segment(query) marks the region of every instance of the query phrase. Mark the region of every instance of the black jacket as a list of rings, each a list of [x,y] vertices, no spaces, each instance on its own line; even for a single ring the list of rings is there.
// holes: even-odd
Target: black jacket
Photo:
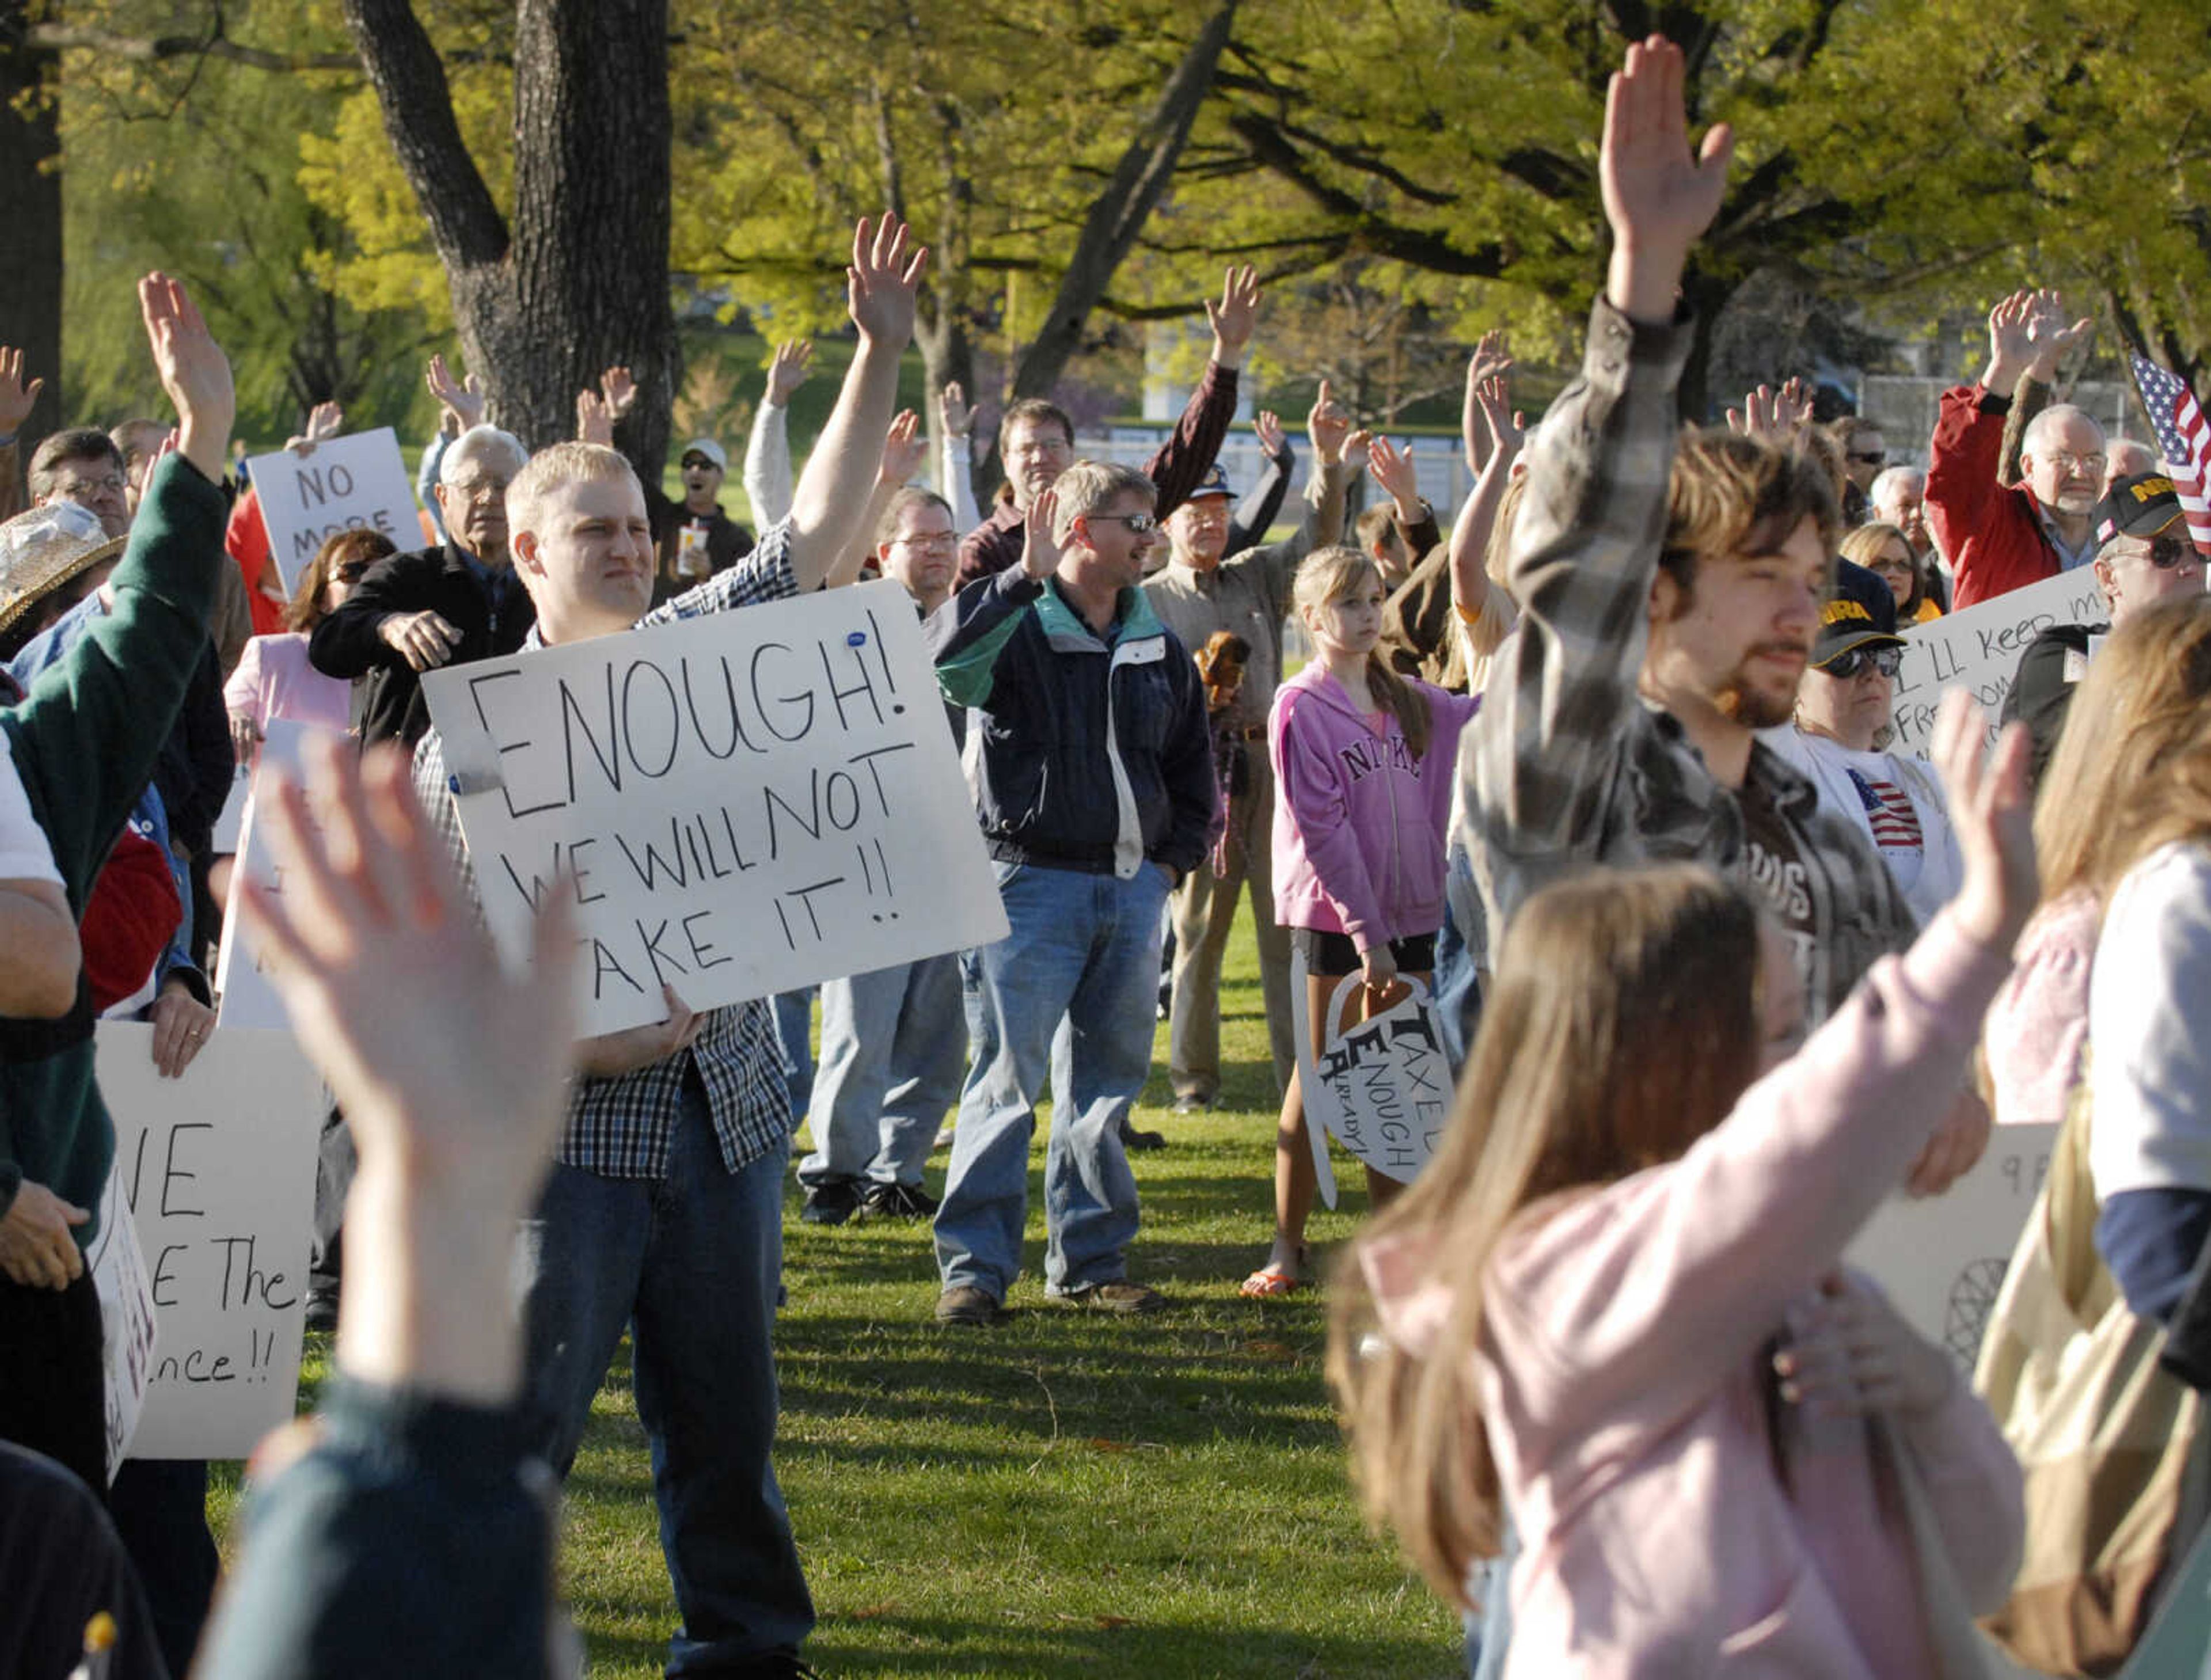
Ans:
[[[396,738],[411,749],[428,727],[429,717],[416,675],[404,658],[382,640],[379,631],[385,618],[433,610],[463,634],[449,664],[459,665],[518,651],[534,622],[534,605],[511,568],[496,573],[497,599],[492,598],[459,550],[449,541],[441,547],[392,555],[374,565],[342,606],[316,626],[310,637],[309,662],[324,675],[354,682],[353,723],[363,745]]]
[[[2075,689],[2085,668],[2092,637],[2109,634],[2109,624],[2075,625],[2053,625],[2043,629],[2022,656],[2012,685],[2001,703],[2000,721],[2025,720],[2032,740],[2030,775],[2038,786],[2063,731]]]

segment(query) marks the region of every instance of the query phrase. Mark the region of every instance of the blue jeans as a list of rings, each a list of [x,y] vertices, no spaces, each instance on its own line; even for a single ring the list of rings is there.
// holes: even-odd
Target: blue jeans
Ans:
[[[995,871],[1011,931],[1008,937],[975,953],[980,973],[976,1058],[963,1093],[943,1201],[934,1224],[943,1287],[974,1286],[1003,1302],[1020,1268],[1035,1106],[1051,1072],[1053,1039],[1065,1018],[1064,1076],[1056,1094],[1045,1161],[1046,1290],[1063,1295],[1124,1277],[1124,1249],[1139,1228],[1137,1191],[1121,1143],[1121,1125],[1150,1073],[1165,874],[1147,863],[1131,880],[1029,864],[996,864]]]
[[[808,1121],[816,1146],[798,1168],[798,1179],[809,1186],[830,1180],[866,1178],[876,1183],[919,1186],[938,1127],[960,1092],[965,1044],[962,989],[959,956],[948,954],[823,984],[821,1051]]]
[[[522,1240],[529,1398],[541,1450],[564,1477],[572,1466],[590,1411],[626,1325],[633,1326],[636,1410],[648,1435],[663,1547],[681,1621],[666,1664],[669,1676],[724,1673],[769,1653],[797,1651],[812,1629],[815,1616],[771,1459],[778,1398],[772,1336],[779,1286],[785,1143],[731,1174],[723,1166],[702,1087],[687,1078],[663,1180],[615,1180],[558,1163]]]
[[[771,1001],[792,1116],[809,1113],[815,1072],[810,1038],[812,1007],[816,988],[809,986],[772,996]]]
[[[1463,1069],[1478,1026],[1481,1000],[1476,962],[1487,954],[1469,947],[1467,931],[1458,925],[1462,907],[1480,905],[1470,863],[1464,846],[1454,843],[1447,852],[1447,873],[1452,889],[1447,896],[1446,913],[1438,937],[1432,992],[1445,1041],[1443,1049],[1455,1078]]]

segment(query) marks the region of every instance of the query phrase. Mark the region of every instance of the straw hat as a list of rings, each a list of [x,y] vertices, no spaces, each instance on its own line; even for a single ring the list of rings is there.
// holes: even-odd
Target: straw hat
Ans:
[[[121,555],[126,538],[107,538],[97,515],[72,503],[57,502],[21,513],[0,524],[0,634],[11,628],[40,597],[90,568]]]

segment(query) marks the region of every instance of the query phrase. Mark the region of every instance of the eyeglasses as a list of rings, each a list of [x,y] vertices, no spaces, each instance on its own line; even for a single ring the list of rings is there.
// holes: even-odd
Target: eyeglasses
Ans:
[[[456,495],[471,501],[494,500],[502,498],[507,487],[506,482],[494,479],[476,479],[446,483],[442,487]]]
[[[124,494],[127,488],[125,477],[119,473],[112,472],[98,478],[82,477],[73,475],[57,480],[54,494],[64,498]]]
[[[1160,522],[1154,515],[1143,513],[1124,515],[1117,514],[1093,513],[1085,517],[1095,520],[1107,520],[1125,524],[1133,534],[1143,535],[1160,529]]]
[[[1852,451],[1847,452],[1847,459],[1855,464],[1871,465],[1881,465],[1886,463],[1886,451]]]
[[[952,549],[956,545],[958,539],[954,533],[948,531],[918,534],[902,534],[891,538],[892,543],[917,549]]]
[[[2063,450],[2052,450],[2044,458],[2060,475],[2069,476],[2076,472],[2100,477],[2107,466],[2107,457],[2100,452],[2077,455]]]
[[[1897,676],[1901,668],[1903,649],[1893,646],[1871,648],[1861,646],[1845,651],[1814,667],[1840,681],[1851,681],[1872,670],[1890,680]]]

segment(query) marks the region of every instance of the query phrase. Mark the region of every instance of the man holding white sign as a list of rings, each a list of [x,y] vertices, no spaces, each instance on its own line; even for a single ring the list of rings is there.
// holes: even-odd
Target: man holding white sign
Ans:
[[[554,1168],[534,1218],[525,1222],[527,1397],[542,1452],[565,1475],[623,1330],[633,1325],[638,1411],[652,1444],[664,1548],[683,1622],[671,1643],[671,1667],[794,1676],[815,1616],[770,1459],[778,1402],[772,1333],[779,1289],[783,1186],[792,1124],[769,1009],[757,999],[696,1015],[663,983],[664,1020],[581,1040],[570,1111]],[[859,223],[847,288],[859,345],[837,404],[796,488],[791,513],[730,570],[645,616],[657,568],[643,488],[623,457],[597,445],[564,442],[542,452],[514,479],[506,500],[514,566],[536,608],[530,646],[555,647],[820,589],[865,516],[926,253],[909,251],[905,227]],[[433,730],[416,752],[415,785],[424,804],[460,851],[442,731]],[[587,896],[582,876],[571,873],[555,889]]]

